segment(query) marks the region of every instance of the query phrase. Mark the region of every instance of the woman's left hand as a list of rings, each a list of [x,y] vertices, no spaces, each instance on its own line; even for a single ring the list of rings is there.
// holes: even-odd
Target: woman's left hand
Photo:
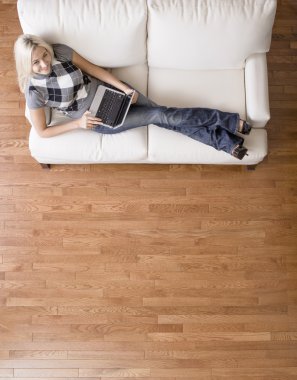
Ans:
[[[133,92],[132,103],[132,104],[136,103],[138,98],[138,94],[137,91],[136,91],[132,89],[128,89],[124,91],[127,95],[132,94]]]

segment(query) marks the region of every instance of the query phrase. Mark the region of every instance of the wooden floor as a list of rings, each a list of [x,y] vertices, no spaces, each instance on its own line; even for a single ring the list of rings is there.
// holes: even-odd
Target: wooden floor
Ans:
[[[15,1],[0,0],[0,80],[0,316],[0,379],[48,379],[123,380],[127,378],[157,380],[276,380],[297,379],[297,2],[293,0],[279,0],[273,35],[272,48],[268,56],[272,118],[268,126],[269,156],[253,173],[241,167],[189,165],[134,165],[54,166],[51,171],[42,170],[30,156],[28,149],[28,129],[24,116],[24,101],[17,88],[12,53],[12,43],[20,32]]]

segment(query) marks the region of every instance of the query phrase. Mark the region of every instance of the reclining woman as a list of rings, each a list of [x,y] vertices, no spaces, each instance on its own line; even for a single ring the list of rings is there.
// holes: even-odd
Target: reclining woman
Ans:
[[[14,47],[17,73],[20,89],[25,95],[33,125],[41,137],[52,137],[78,128],[89,129],[105,134],[112,134],[151,124],[180,133],[212,147],[230,154],[240,160],[247,154],[247,149],[243,146],[244,138],[237,133],[244,135],[250,133],[251,127],[247,122],[241,119],[238,113],[223,112],[218,110],[205,108],[180,108],[160,106],[136,91],[134,93],[131,106],[123,125],[115,128],[104,125],[99,118],[92,116],[89,109],[99,84],[110,85],[127,94],[133,93],[133,89],[104,69],[91,63],[69,47],[61,44],[50,45],[39,37],[33,35],[23,34],[17,40]],[[54,108],[69,116],[70,121],[60,125],[47,127],[44,107]]]

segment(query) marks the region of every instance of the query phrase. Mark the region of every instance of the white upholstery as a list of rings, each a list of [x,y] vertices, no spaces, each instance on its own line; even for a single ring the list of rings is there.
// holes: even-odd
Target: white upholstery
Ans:
[[[105,163],[117,162],[121,163],[130,162],[144,162],[147,158],[147,127],[123,132],[122,134],[104,135],[92,131],[82,130],[75,130],[64,134],[49,138],[40,138],[33,127],[30,132],[29,146],[32,156],[42,163],[62,164],[65,163],[73,164],[88,163],[94,163],[98,162]],[[51,125],[62,123],[68,120],[68,118],[53,111],[53,121]],[[27,108],[26,115],[30,121],[30,117]]]
[[[206,70],[243,68],[245,60],[252,54],[267,52],[270,46],[271,38],[271,30],[275,14],[275,0],[269,0],[148,0],[149,13],[148,34],[148,62],[150,67],[157,67],[169,69],[174,68],[189,70],[197,69]]]
[[[147,87],[148,69],[146,64],[141,64],[139,65],[128,66],[126,67],[114,68],[110,70],[116,77],[128,83],[133,87],[135,88],[140,92],[146,95],[147,95]]]
[[[100,162],[105,163],[117,162],[121,163],[130,162],[141,162],[146,160],[147,156],[147,135],[146,128],[139,128],[134,131],[128,131],[124,132],[120,135],[102,135],[93,131],[79,130],[70,131],[69,133],[46,139],[40,139],[36,131],[32,129],[30,135],[29,146],[33,157],[38,157],[38,161],[42,163],[62,164],[67,163],[72,164]]]
[[[247,116],[248,120],[252,123],[254,128],[263,128],[270,119],[269,101],[268,84],[266,54],[255,54],[248,58],[245,68],[245,76],[246,98]]]
[[[24,32],[39,35],[51,43],[62,42],[70,46],[79,53],[92,62],[104,67],[118,67],[129,66],[146,62],[146,31],[147,15],[146,0],[140,0],[66,0],[20,0],[17,5],[21,24]]]
[[[234,112],[235,109],[240,114],[242,118],[246,118],[245,97],[244,74],[244,69],[232,70],[171,70],[151,68],[149,78],[148,89],[149,97],[159,104],[168,106],[185,107],[200,107],[215,108],[230,112]]]
[[[250,165],[254,165],[262,161],[267,153],[267,134],[265,129],[253,130],[250,135],[245,138],[245,145],[249,150],[249,156],[240,161],[228,154],[224,152],[211,149],[206,145],[191,139],[186,136],[180,135],[172,131],[161,129],[155,126],[149,126],[149,143],[150,147],[149,158],[149,162],[191,164],[195,163],[208,164],[238,164],[238,162]],[[181,145],[183,149],[180,148]]]
[[[268,91],[266,53],[270,47],[272,27],[276,9],[276,0],[41,0],[18,0],[19,19],[24,32],[39,35],[51,43],[58,42],[67,44],[90,61],[109,69],[122,80],[127,82],[159,104],[171,106],[217,108],[225,111],[238,112],[242,118],[246,118],[256,127],[244,141],[250,153],[241,161],[182,135],[153,126],[139,128],[116,135],[103,135],[90,131],[74,131],[48,139],[40,138],[32,127],[28,144],[32,155],[38,161],[44,163],[119,163],[129,162],[168,163],[257,164],[267,155],[267,134],[264,128],[270,117]],[[53,123],[57,124],[61,119],[53,112]]]

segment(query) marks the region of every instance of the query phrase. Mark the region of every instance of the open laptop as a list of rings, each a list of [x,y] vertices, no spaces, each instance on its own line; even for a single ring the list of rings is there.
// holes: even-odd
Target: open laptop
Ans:
[[[91,114],[101,119],[103,124],[110,127],[117,127],[121,126],[124,122],[133,98],[134,91],[128,95],[120,91],[109,88],[103,85],[99,85],[90,108]]]

